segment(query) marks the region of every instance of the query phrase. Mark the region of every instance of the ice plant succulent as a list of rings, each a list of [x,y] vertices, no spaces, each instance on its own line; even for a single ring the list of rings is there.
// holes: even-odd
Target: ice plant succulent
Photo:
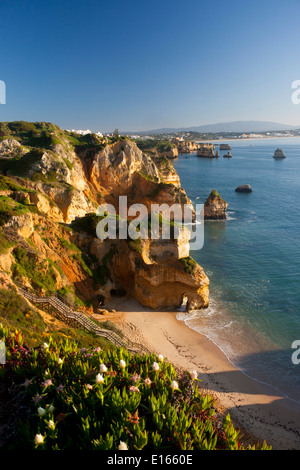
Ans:
[[[171,385],[170,386],[173,391],[178,390],[179,388],[177,381],[172,381]]]
[[[44,436],[40,434],[36,434],[35,437],[34,441],[36,446],[43,444],[44,440]]]
[[[101,364],[100,367],[100,372],[103,373],[107,371],[107,368],[105,364]]]
[[[47,411],[43,408],[41,407],[40,406],[37,410],[39,416],[42,417],[46,412]]]
[[[193,380],[197,379],[198,375],[196,371],[194,370],[190,372],[191,379]]]
[[[160,370],[159,364],[156,362],[154,362],[152,366],[152,369],[156,372]]]
[[[103,377],[99,372],[96,376],[96,380],[95,378],[97,384],[100,384],[104,382],[104,378]]]
[[[126,364],[124,360],[120,360],[119,364],[120,368],[124,369],[126,366]]]
[[[55,425],[53,421],[54,420],[49,420],[48,424],[48,428],[54,430],[55,429]]]
[[[127,445],[124,441],[120,441],[118,448],[118,450],[128,450],[128,446]]]

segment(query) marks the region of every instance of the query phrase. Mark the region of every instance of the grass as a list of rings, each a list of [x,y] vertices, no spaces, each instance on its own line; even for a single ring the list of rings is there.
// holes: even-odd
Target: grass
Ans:
[[[15,201],[11,198],[7,196],[0,196],[0,226],[4,225],[9,221],[12,216],[19,215],[27,213],[30,209],[29,205],[19,203]]]
[[[14,246],[14,244],[7,240],[3,231],[2,227],[0,227],[0,255],[6,253],[10,247]]]
[[[36,254],[28,252],[23,248],[18,246],[14,248],[12,253],[15,259],[15,262],[12,266],[13,279],[18,279],[25,277],[29,280],[34,288],[43,289],[48,293],[56,291],[56,276],[53,267],[54,265],[57,270],[57,266],[53,262],[49,262],[47,259],[37,262]]]

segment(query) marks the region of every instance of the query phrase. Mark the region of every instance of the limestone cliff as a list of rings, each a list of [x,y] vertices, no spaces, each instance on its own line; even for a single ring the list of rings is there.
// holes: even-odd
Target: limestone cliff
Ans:
[[[189,258],[189,245],[185,233],[177,240],[145,240],[138,242],[119,240],[101,240],[96,237],[95,214],[98,205],[104,202],[114,204],[118,213],[118,196],[125,195],[128,199],[128,204],[143,203],[150,212],[152,203],[171,205],[175,203],[193,205],[180,185],[180,180],[171,162],[161,155],[145,153],[132,140],[121,138],[99,138],[93,135],[83,137],[66,132],[51,123],[17,123],[0,123],[0,173],[0,268],[6,271],[11,277],[45,292],[58,291],[72,298],[75,303],[86,302],[96,308],[100,298],[105,302],[109,301],[112,293],[122,289],[145,305],[154,308],[180,306],[184,294],[188,296],[190,308],[199,308],[208,306],[208,280],[202,268]]]

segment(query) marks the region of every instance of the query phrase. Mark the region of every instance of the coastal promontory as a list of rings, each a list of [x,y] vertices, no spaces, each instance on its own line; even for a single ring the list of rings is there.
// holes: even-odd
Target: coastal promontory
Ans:
[[[12,283],[16,282],[41,295],[57,292],[76,305],[87,305],[96,310],[100,300],[105,304],[117,292],[135,298],[143,305],[155,308],[180,306],[183,295],[187,295],[191,309],[207,307],[209,295],[208,288],[209,281],[204,271],[190,256],[187,234],[183,230],[178,239],[139,240],[99,239],[95,229],[102,216],[97,215],[97,207],[110,203],[116,210],[115,219],[119,220],[118,198],[126,195],[128,208],[136,203],[143,204],[150,214],[151,204],[170,206],[175,203],[192,209],[192,205],[169,158],[158,152],[145,152],[131,139],[118,136],[100,137],[95,134],[81,135],[64,130],[51,123],[12,122],[1,123],[0,188],[0,236],[1,240],[0,269],[5,270]],[[170,149],[163,147],[162,153]]]

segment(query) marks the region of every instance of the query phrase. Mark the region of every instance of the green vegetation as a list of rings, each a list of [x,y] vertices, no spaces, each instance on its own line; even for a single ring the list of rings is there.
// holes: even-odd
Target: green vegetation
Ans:
[[[49,337],[46,343],[34,349],[29,348],[19,331],[12,331],[0,325],[0,336],[6,343],[6,365],[1,368],[1,382],[7,385],[14,382],[22,392],[22,405],[27,411],[28,418],[19,422],[16,428],[16,434],[5,442],[4,449],[17,450],[115,450],[119,449],[159,451],[202,450],[246,450],[240,442],[239,431],[235,429],[228,414],[223,420],[217,421],[212,396],[201,394],[195,373],[178,374],[172,364],[153,354],[147,355],[133,355],[124,349],[105,350],[90,348],[81,349],[76,342],[59,340]],[[260,449],[270,449],[265,442]],[[250,449],[258,449],[258,444]]]
[[[138,239],[128,239],[128,245],[130,248],[132,250],[138,253],[142,253],[142,247],[141,238],[136,238]]]
[[[22,186],[14,181],[14,180],[6,176],[0,175],[0,190],[20,191],[31,192],[33,192],[33,190],[29,190],[23,186]]]
[[[0,196],[0,226],[4,225],[9,221],[11,217],[15,215],[19,215],[27,213],[31,208],[30,205],[26,204],[26,200],[25,199],[24,204],[16,202],[11,198],[7,196]]]
[[[213,189],[210,194],[210,195],[212,198],[216,198],[219,197],[220,199],[220,196],[218,192],[214,189]]]
[[[197,262],[190,256],[182,258],[179,259],[179,261],[183,264],[184,268],[184,271],[190,274],[193,274],[197,266]]]
[[[25,300],[14,288],[6,289],[1,288],[0,291],[0,322],[12,331],[17,330],[21,331],[27,345],[31,347],[35,347],[39,345],[44,341],[48,341],[48,337],[65,339],[69,338],[80,347],[93,347],[100,346],[105,349],[114,347],[113,345],[105,339],[97,337],[93,334],[82,328],[73,328],[62,323],[58,326],[54,318],[46,323],[40,313],[33,307],[28,304]]]
[[[40,260],[38,258],[38,254],[34,252],[30,252],[19,246],[13,249],[13,254],[15,259],[15,263],[12,266],[13,279],[22,279],[22,277],[27,277],[33,287],[45,290],[47,294],[56,291],[56,277],[54,269],[59,270],[59,268],[52,262],[46,259]]]
[[[36,123],[20,121],[16,121],[14,122],[10,122],[0,123],[0,141],[9,138],[17,140],[23,145],[31,147],[37,147],[45,149],[51,149],[56,145],[64,142],[64,132],[57,126],[51,123],[41,122]]]
[[[2,227],[0,227],[0,254],[2,254],[6,253],[9,248],[13,246],[13,245],[14,244],[7,240],[3,231]]]
[[[103,218],[95,213],[87,213],[85,216],[80,218],[78,217],[72,222],[71,226],[73,230],[80,232],[84,232],[95,237],[96,237],[96,229],[98,222]]]
[[[167,140],[147,139],[136,139],[135,141],[140,150],[151,153],[157,151],[158,153],[162,153],[167,152],[171,150],[176,146],[172,143]]]
[[[147,174],[141,170],[140,169],[139,173],[143,178],[147,180],[155,183],[159,182],[157,178],[148,174]]]

